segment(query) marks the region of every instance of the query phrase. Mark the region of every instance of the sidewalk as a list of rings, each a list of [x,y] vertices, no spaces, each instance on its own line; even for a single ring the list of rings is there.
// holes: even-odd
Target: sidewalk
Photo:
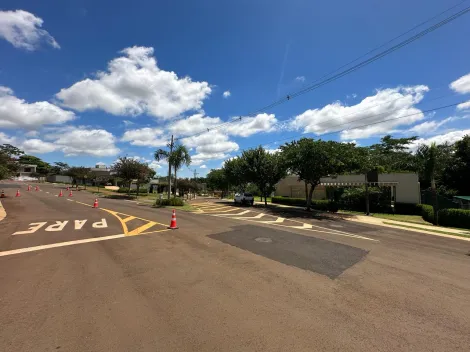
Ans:
[[[412,231],[434,235],[444,237],[452,238],[456,238],[467,241],[470,241],[470,230],[457,229],[439,226],[429,225],[424,225],[386,219],[382,219],[369,216],[356,215],[345,220],[351,221],[371,224],[381,226],[407,230]]]

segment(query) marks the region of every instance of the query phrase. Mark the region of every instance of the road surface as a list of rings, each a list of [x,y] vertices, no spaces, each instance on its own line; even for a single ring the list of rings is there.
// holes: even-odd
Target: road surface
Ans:
[[[167,230],[171,216],[170,209],[157,209],[131,202],[99,198],[99,209],[92,208],[94,195],[76,191],[71,198],[63,188],[64,197],[58,197],[60,186],[41,184],[41,190],[28,192],[24,184],[3,182],[0,186],[8,197],[2,201],[8,217],[0,223],[0,351],[362,351],[466,351],[470,343],[470,242],[338,220],[314,219],[269,213],[264,210],[196,200],[197,212],[177,212],[178,230]],[[13,196],[20,187],[21,197]]]

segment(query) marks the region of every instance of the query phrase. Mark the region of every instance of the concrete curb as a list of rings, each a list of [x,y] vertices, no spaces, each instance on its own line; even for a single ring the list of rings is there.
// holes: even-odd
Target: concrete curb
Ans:
[[[381,221],[388,221],[381,218],[378,222],[377,219],[373,219],[377,221],[363,221],[359,219],[350,218],[345,220],[350,221],[366,224],[392,228],[406,231],[410,231],[425,234],[454,239],[470,242],[470,238],[466,237],[462,237],[457,235],[450,235],[433,232],[418,228],[396,226],[387,224],[385,224]],[[407,223],[403,223],[403,225],[410,225]]]
[[[6,216],[7,215],[5,210],[0,200],[0,221],[2,221]]]

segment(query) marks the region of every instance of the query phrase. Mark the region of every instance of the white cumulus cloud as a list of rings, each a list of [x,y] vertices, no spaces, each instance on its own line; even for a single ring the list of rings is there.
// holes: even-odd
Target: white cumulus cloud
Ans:
[[[0,11],[0,37],[11,43],[14,47],[24,49],[29,51],[33,51],[38,48],[41,43],[44,42],[59,50],[59,45],[55,40],[46,30],[42,29],[43,20],[33,14],[23,10],[17,10],[15,11]]]
[[[262,113],[264,114],[259,114],[253,117],[242,117],[241,121],[230,124],[223,128],[225,132],[231,135],[237,136],[246,137],[250,136],[256,133],[265,132],[272,132],[276,129],[275,127],[277,120],[274,114],[270,114]]]
[[[156,59],[153,57],[154,49],[150,47],[141,47],[133,46],[120,52],[124,55],[110,61],[106,72],[98,72],[95,79],[88,78],[60,91],[56,96],[64,106],[80,111],[99,109],[114,115],[120,115],[133,116],[146,114],[163,119],[169,119],[188,111],[201,109],[204,100],[212,92],[208,82],[194,82],[189,77],[179,78],[176,73],[163,70],[158,67]]]
[[[231,92],[227,90],[228,91],[223,92],[223,97],[226,99],[230,97],[231,96]]]
[[[465,129],[467,130],[453,131],[443,134],[438,135],[425,139],[426,138],[421,138],[413,142],[409,145],[409,149],[416,150],[420,144],[431,145],[432,143],[436,143],[438,145],[447,143],[452,144],[458,141],[467,135],[470,135],[470,129]]]
[[[31,103],[27,103],[25,100],[17,98],[9,87],[0,86],[0,127],[5,128],[17,128],[34,129],[44,125],[52,125],[61,124],[73,120],[76,115],[72,112],[64,110],[48,102],[44,101]]]
[[[125,131],[124,135],[122,136],[121,141],[128,142],[132,145],[138,146],[159,147],[166,146],[168,142],[163,130],[159,128],[153,128],[147,127],[145,128],[130,130]]]
[[[59,146],[53,143],[43,141],[39,139],[31,139],[24,141],[21,145],[21,149],[23,149],[26,153],[33,154],[40,154],[49,153],[55,151],[59,148]]]
[[[311,109],[295,117],[290,126],[295,129],[300,129],[307,133],[321,134],[341,130],[349,128],[341,133],[341,139],[347,140],[367,138],[373,135],[379,134],[388,133],[396,127],[400,125],[409,125],[421,120],[425,117],[423,113],[413,106],[420,102],[429,88],[423,85],[408,87],[400,87],[388,89],[378,90],[375,95],[367,97],[357,104],[350,106],[343,105],[340,101],[327,105],[320,109]],[[369,125],[363,128],[359,126]],[[382,120],[387,122],[380,123]],[[416,115],[407,116],[412,114]]]
[[[205,165],[201,165],[200,167],[201,169],[205,169],[208,167]]]
[[[222,123],[221,119],[217,117],[207,117],[202,114],[196,114],[184,119],[180,120],[168,126],[167,129],[173,133],[179,136],[184,136],[199,133],[211,128]]]
[[[459,104],[458,106],[457,104],[457,109],[460,110],[465,110],[470,109],[470,101],[467,101],[467,102]]]
[[[470,93],[470,72],[469,74],[465,75],[454,81],[450,84],[450,88],[456,92],[462,94]]]

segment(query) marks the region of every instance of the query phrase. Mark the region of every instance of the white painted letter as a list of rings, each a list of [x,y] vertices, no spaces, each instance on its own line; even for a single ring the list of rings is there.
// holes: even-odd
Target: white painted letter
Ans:
[[[47,222],[40,222],[38,223],[30,223],[29,226],[28,230],[24,231],[19,231],[14,233],[13,235],[28,234],[36,232],[39,229],[44,226]]]
[[[56,221],[56,224],[51,225],[46,228],[45,231],[55,232],[63,230],[63,229],[66,225],[68,223],[67,219],[66,221]]]
[[[101,222],[97,222],[93,223],[92,227],[95,228],[106,228],[107,226],[107,224],[106,219],[103,218]]]
[[[84,225],[87,221],[88,220],[75,220],[75,228],[73,229],[78,230],[80,230]]]

